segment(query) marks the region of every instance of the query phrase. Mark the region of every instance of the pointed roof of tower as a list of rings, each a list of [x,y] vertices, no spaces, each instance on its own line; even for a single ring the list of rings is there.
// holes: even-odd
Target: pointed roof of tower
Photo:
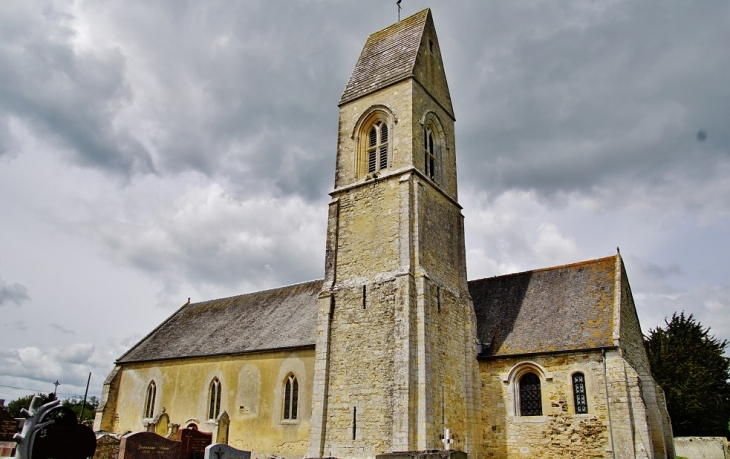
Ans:
[[[341,98],[339,105],[343,104],[408,78],[412,77],[418,79],[418,74],[415,70],[425,49],[439,49],[433,21],[430,10],[428,8],[369,36]],[[436,96],[449,114],[453,115],[453,110],[448,90],[445,95]],[[436,53],[440,77],[445,82],[440,54]],[[430,47],[427,40],[431,40]],[[424,81],[418,81],[423,85]]]

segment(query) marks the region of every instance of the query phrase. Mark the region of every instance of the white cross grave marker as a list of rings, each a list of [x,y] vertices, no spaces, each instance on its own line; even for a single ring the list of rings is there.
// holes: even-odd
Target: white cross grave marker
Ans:
[[[450,429],[446,428],[445,429],[444,437],[442,441],[444,445],[444,450],[449,451],[453,442],[453,439],[451,438]]]

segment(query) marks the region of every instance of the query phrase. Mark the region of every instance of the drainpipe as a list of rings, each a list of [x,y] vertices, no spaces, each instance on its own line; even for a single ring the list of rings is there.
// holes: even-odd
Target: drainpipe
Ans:
[[[605,387],[607,407],[608,415],[609,427],[610,439],[611,443],[612,455],[613,459],[616,457],[614,443],[610,405],[609,393],[607,375],[605,349],[606,348],[602,349],[602,354],[603,370]]]

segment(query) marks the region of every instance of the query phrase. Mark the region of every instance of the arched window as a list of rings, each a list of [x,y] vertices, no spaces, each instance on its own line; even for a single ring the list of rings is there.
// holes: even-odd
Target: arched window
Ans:
[[[433,180],[435,179],[436,157],[436,153],[434,147],[434,133],[430,127],[426,127],[424,130],[424,153],[425,163],[424,170],[427,176]]]
[[[368,136],[367,161],[367,168],[369,174],[388,167],[388,144],[389,134],[387,124],[382,121],[378,121],[371,127]]]
[[[292,373],[286,377],[284,393],[283,419],[288,420],[297,420],[298,400],[298,382],[296,378]]]
[[[218,378],[214,378],[210,384],[209,393],[209,402],[208,419],[217,419],[220,412],[221,398],[221,384]]]
[[[585,377],[583,373],[575,373],[572,377],[573,389],[575,408],[575,414],[584,414],[588,413],[587,404],[586,386],[585,381]]]
[[[534,373],[530,372],[525,374],[520,378],[519,382],[520,416],[542,416],[541,386],[540,385],[540,378]]]
[[[154,409],[156,394],[156,385],[153,379],[149,384],[147,388],[145,403],[144,408],[144,418],[152,418],[154,415]]]

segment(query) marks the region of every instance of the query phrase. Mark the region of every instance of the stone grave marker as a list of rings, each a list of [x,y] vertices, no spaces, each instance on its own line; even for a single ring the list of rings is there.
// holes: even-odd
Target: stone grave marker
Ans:
[[[118,459],[119,455],[120,439],[118,436],[108,433],[101,433],[97,435],[96,451],[94,455],[94,459]]]
[[[181,435],[181,450],[180,459],[203,459],[206,447],[212,443],[213,434],[191,429],[184,429],[180,431]]]
[[[0,456],[14,456],[15,452],[16,442],[14,439],[15,434],[17,433],[20,425],[19,421],[11,416],[8,411],[0,408]]]
[[[213,444],[206,447],[204,459],[251,459],[251,452],[239,450],[226,444]]]
[[[96,449],[96,437],[92,429],[78,422],[75,414],[70,408],[62,406],[56,406],[41,415],[38,421],[38,425],[44,425],[33,436],[30,447],[30,459],[84,459],[93,457]]]
[[[215,437],[215,442],[222,444],[228,444],[228,438],[229,432],[230,420],[229,416],[225,410],[218,416]]]
[[[180,459],[181,443],[164,438],[152,432],[138,432],[125,435],[121,439],[119,451],[119,459]]]
[[[169,431],[170,426],[170,422],[169,415],[163,411],[157,418],[155,424],[154,432],[159,435],[167,438]]]

